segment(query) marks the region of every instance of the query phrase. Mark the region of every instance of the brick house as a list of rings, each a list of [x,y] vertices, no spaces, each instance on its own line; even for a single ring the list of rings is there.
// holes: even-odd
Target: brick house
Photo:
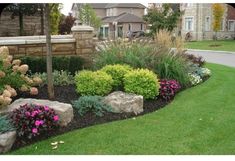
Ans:
[[[202,3],[184,3],[180,5],[180,11],[184,11],[184,15],[182,17],[181,31],[182,37],[186,37],[185,36],[189,31],[192,35],[192,39],[195,40],[209,40],[213,39],[214,32],[212,27],[213,21],[212,4]],[[221,30],[217,33],[218,37],[218,39],[231,39],[235,38],[235,9],[231,6],[227,4],[223,4],[225,10],[222,22],[221,23]]]
[[[101,37],[106,38],[114,39],[118,37],[124,37],[126,36],[128,31],[145,31],[146,29],[146,25],[143,20],[142,18],[144,14],[145,8],[145,6],[139,3],[89,3],[96,13],[97,16],[101,18],[102,22],[102,26],[98,29],[99,34],[100,33]],[[75,17],[79,20],[79,10],[82,6],[84,4],[80,3],[74,3],[71,10],[74,17]]]
[[[14,18],[11,17],[12,13],[4,10],[3,11],[0,18],[0,37],[5,36],[19,36],[20,27],[19,24],[19,16],[14,16]],[[24,34],[26,36],[37,35],[41,35],[41,17],[40,13],[37,13],[33,16],[23,16]]]

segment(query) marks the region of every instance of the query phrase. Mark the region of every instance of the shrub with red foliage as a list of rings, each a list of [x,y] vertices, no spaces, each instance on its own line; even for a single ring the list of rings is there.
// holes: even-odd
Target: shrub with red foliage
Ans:
[[[163,79],[161,80],[160,81],[160,97],[161,97],[167,101],[168,101],[174,98],[175,94],[181,89],[181,87],[178,81],[174,80],[169,80]]]
[[[47,106],[38,105],[32,104],[26,104],[17,109],[15,109],[10,115],[13,124],[17,130],[17,135],[20,137],[25,137],[29,139],[36,136],[54,129],[58,127],[59,116],[55,113],[55,111]]]
[[[58,29],[59,27],[59,34],[65,35],[63,34],[69,34],[71,33],[71,29],[76,19],[73,17],[71,13],[69,13],[69,15],[65,17],[66,16],[62,16],[60,22]]]
[[[194,64],[196,64],[200,67],[204,66],[205,62],[205,61],[202,56],[196,56],[192,54],[185,54],[186,58]]]

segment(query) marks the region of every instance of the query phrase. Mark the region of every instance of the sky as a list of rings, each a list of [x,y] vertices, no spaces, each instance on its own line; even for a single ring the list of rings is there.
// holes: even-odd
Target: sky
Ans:
[[[71,2],[66,2],[68,3],[63,3],[63,9],[61,11],[64,15],[68,15],[69,12],[71,12],[72,4]],[[141,3],[147,7],[148,3]]]

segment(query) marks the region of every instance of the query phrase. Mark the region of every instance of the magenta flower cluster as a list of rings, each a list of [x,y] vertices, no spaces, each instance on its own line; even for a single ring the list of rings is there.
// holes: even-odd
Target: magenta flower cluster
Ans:
[[[174,98],[175,94],[181,89],[181,87],[178,81],[174,80],[169,80],[164,79],[160,80],[160,91],[159,93],[160,97],[167,101],[168,101]]]
[[[13,123],[17,130],[17,133],[19,137],[26,137],[30,139],[41,134],[49,131],[54,129],[58,127],[59,116],[55,113],[55,111],[47,106],[38,105],[32,104],[26,104],[17,109],[16,109],[10,114],[10,118],[11,118]]]

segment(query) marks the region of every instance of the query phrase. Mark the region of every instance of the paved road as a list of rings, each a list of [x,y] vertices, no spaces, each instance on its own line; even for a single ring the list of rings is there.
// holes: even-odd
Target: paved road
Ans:
[[[188,53],[196,55],[200,55],[201,56],[208,62],[220,64],[229,66],[234,67],[235,67],[235,52],[229,52],[213,51],[198,50],[194,50],[188,49]]]

